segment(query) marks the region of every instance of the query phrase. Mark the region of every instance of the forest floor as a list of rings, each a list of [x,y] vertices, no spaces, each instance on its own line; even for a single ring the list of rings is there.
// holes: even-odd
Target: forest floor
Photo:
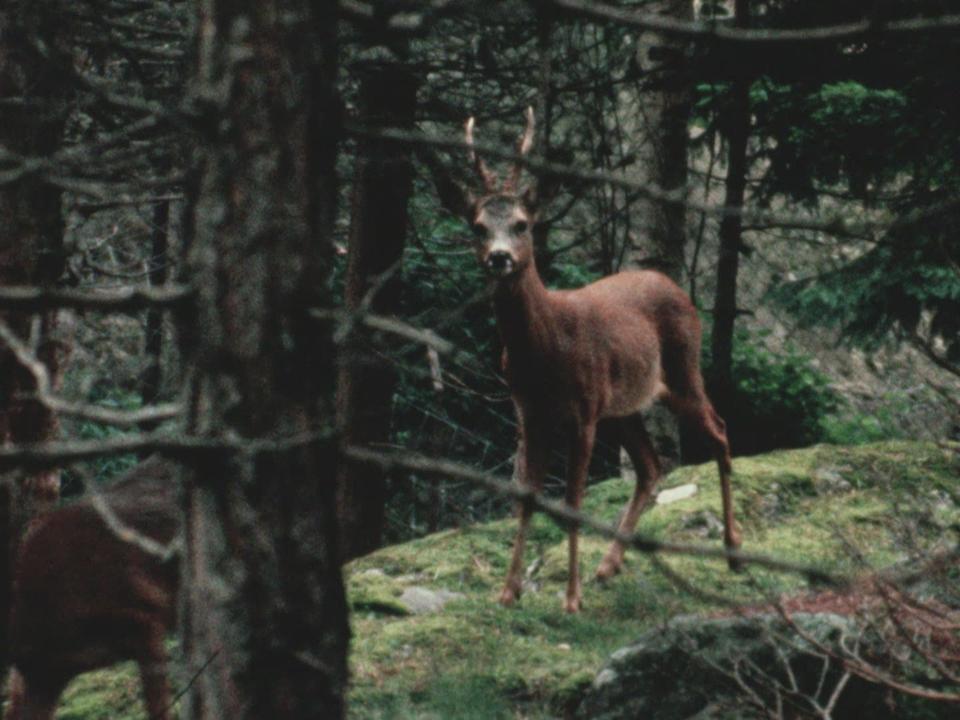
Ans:
[[[755,568],[737,575],[728,571],[725,562],[692,556],[662,556],[656,563],[636,552],[628,553],[624,572],[604,587],[585,581],[582,613],[568,616],[560,608],[566,573],[566,531],[539,514],[532,524],[527,556],[528,586],[518,606],[506,609],[495,602],[508,560],[516,520],[508,519],[438,533],[416,541],[389,547],[347,566],[346,578],[352,609],[350,717],[358,718],[542,718],[563,716],[573,709],[611,652],[678,614],[726,612],[714,594],[735,605],[754,606],[770,597],[793,596],[808,590],[802,577]],[[734,460],[734,489],[738,520],[744,532],[744,550],[852,576],[905,561],[950,540],[944,529],[960,520],[957,485],[960,468],[960,446],[896,441],[849,447],[823,445]],[[638,530],[664,540],[719,547],[720,498],[715,465],[680,467],[663,480],[660,489],[695,483],[696,495],[667,505],[653,505],[641,518]],[[69,688],[57,718],[130,720],[143,717],[133,670],[122,668],[84,675]],[[584,510],[613,523],[633,488],[616,479],[590,486]],[[581,541],[583,575],[590,579],[608,543],[604,538],[584,531]],[[405,598],[417,595],[428,602],[446,599],[442,609],[417,614],[410,611]]]

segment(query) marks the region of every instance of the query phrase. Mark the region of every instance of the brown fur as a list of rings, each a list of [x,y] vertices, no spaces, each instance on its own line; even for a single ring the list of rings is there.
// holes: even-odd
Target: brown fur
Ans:
[[[714,449],[721,478],[726,548],[738,549],[741,539],[734,520],[730,484],[731,462],[724,424],[707,398],[699,366],[701,332],[696,310],[682,289],[666,276],[652,271],[622,272],[576,290],[552,291],[545,288],[535,268],[531,230],[537,218],[528,193],[520,196],[508,188],[473,201],[471,217],[479,263],[496,278],[495,303],[497,322],[504,346],[503,365],[517,411],[521,436],[518,451],[518,479],[538,491],[542,488],[553,430],[564,429],[569,442],[566,501],[574,510],[581,506],[598,421],[611,420],[637,471],[637,486],[618,527],[623,533],[631,533],[656,484],[659,472],[658,459],[642,423],[641,411],[660,398],[680,417],[704,435]],[[516,601],[522,590],[523,549],[531,509],[525,505],[520,508],[520,524],[501,600],[507,606]],[[569,531],[569,578],[565,601],[566,611],[578,612],[581,602],[576,527]],[[618,573],[623,563],[624,546],[614,541],[596,572],[603,581]]]
[[[164,638],[174,621],[178,575],[177,557],[162,562],[136,545],[116,537],[87,497],[40,518],[25,538],[18,558],[11,623],[11,674],[7,720],[44,720],[52,718],[61,692],[75,675],[123,660],[137,660],[150,720],[165,720],[170,717]],[[180,525],[171,465],[153,458],[135,468],[101,494],[121,522],[143,536],[162,544],[171,543]]]

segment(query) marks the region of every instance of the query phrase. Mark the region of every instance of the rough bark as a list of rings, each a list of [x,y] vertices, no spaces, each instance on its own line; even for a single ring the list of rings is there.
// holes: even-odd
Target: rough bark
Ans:
[[[200,455],[184,488],[183,639],[190,674],[199,674],[186,698],[185,719],[335,718],[344,716],[348,623],[339,559],[335,507],[336,445],[333,438],[333,364],[330,326],[313,321],[309,308],[329,305],[338,109],[335,91],[337,3],[302,0],[261,0],[220,4],[210,0],[199,3],[192,95],[205,120],[197,149],[199,164],[187,203],[187,272],[198,291],[196,308],[181,320],[182,347],[190,374],[189,432],[203,436],[241,439],[244,451]]]
[[[647,181],[665,190],[677,192],[687,185],[688,122],[693,100],[691,80],[683,71],[685,46],[683,42],[647,31],[637,39],[637,64],[642,72],[642,91],[639,100],[639,126],[637,130],[637,166]],[[637,203],[637,238],[627,258],[629,265],[650,267],[660,270],[682,285],[686,236],[685,204],[645,200]],[[645,6],[645,10],[680,20],[693,20],[693,0],[658,0]]]
[[[684,42],[648,32],[640,35],[637,41],[637,65],[643,71],[642,80],[643,88],[639,99],[637,165],[645,180],[665,190],[678,191],[687,185],[688,122],[693,98],[691,79],[683,74]],[[649,267],[665,273],[682,286],[687,235],[685,203],[669,204],[651,200],[642,200],[636,206],[636,237],[626,259],[628,267]],[[680,459],[680,432],[675,417],[664,408],[657,406],[647,414],[648,430],[665,465],[669,467]],[[644,9],[681,20],[693,20],[693,0],[657,0]],[[626,473],[628,460],[625,453],[621,453],[621,461]]]
[[[750,130],[750,116],[749,99],[750,79],[743,67],[732,82],[731,102],[725,122],[728,148],[724,208],[730,212],[723,217],[719,231],[719,248],[716,289],[713,313],[714,322],[711,343],[712,358],[710,384],[712,397],[721,416],[725,415],[731,406],[734,386],[732,374],[732,356],[734,328],[737,311],[736,302],[737,280],[742,240],[742,219],[740,213],[744,203],[747,176],[747,148]],[[737,25],[747,26],[747,0],[738,0],[736,7]]]
[[[412,190],[412,170],[409,148],[373,139],[362,140],[357,156],[353,192],[349,255],[345,281],[345,302],[347,309],[355,311],[365,306],[373,313],[389,315],[398,313],[401,296],[400,266],[408,227],[408,203]],[[343,442],[352,445],[369,445],[388,442],[390,434],[390,409],[396,381],[395,372],[389,362],[371,352],[365,352],[362,343],[353,343],[340,366],[338,390],[338,421]],[[344,560],[368,553],[381,546],[388,481],[384,470],[369,464],[343,463],[338,480],[338,509]],[[388,124],[408,128],[413,126],[418,81],[402,62],[392,57],[364,70],[360,90],[360,106],[364,125],[376,126]]]
[[[160,400],[163,375],[162,358],[164,343],[164,325],[165,311],[160,308],[152,308],[146,311],[144,353],[147,360],[141,377],[141,398],[144,406],[155,404]],[[150,254],[148,262],[148,284],[153,287],[161,286],[168,280],[168,241],[170,210],[170,202],[158,202],[154,207]],[[156,428],[157,422],[148,422],[141,425],[141,429],[148,432]]]
[[[25,157],[46,157],[60,147],[67,114],[64,98],[63,78],[34,50],[37,37],[56,48],[64,38],[48,3],[23,3],[0,7],[0,99],[6,100],[0,111],[0,148]],[[63,232],[64,228],[60,191],[38,178],[27,174],[0,187],[0,285],[52,285],[58,281],[64,266]],[[32,517],[54,505],[59,497],[60,477],[58,469],[39,472],[25,472],[4,479],[0,504],[0,618],[7,618],[12,565],[21,535]],[[34,377],[7,347],[0,345],[0,444],[39,442],[57,437],[59,430],[58,417],[44,405],[26,396],[37,390]],[[46,365],[54,388],[60,385],[72,343],[71,325],[62,322],[56,310],[39,315],[8,312],[0,313],[0,321],[32,348],[37,358]],[[6,652],[6,622],[0,631],[0,647]]]

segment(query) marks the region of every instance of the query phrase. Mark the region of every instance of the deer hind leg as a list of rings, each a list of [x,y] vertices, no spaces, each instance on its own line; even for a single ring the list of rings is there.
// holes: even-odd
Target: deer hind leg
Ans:
[[[636,482],[633,494],[625,508],[618,527],[619,531],[624,534],[630,534],[634,531],[640,515],[648,505],[660,473],[659,459],[643,423],[642,416],[638,414],[621,419],[618,423],[621,443],[626,450],[636,471]],[[620,572],[623,562],[625,547],[619,540],[614,540],[597,569],[596,578],[601,581],[608,580]]]
[[[587,479],[588,471],[596,434],[596,424],[589,424],[576,429],[571,440],[568,461],[565,503],[576,512],[580,509]],[[564,604],[565,611],[569,613],[579,612],[581,605],[581,588],[578,552],[578,524],[572,523],[568,532],[568,581]]]
[[[169,720],[171,716],[171,705],[167,671],[167,655],[164,643],[164,631],[163,626],[149,630],[150,636],[146,644],[147,650],[138,660],[138,664],[143,694],[149,720]]]
[[[672,396],[668,400],[680,417],[685,420],[708,440],[713,449],[719,471],[723,511],[724,533],[724,544],[728,550],[736,550],[742,545],[742,539],[734,517],[731,483],[732,466],[725,424],[713,407],[703,390],[684,398]],[[728,556],[728,564],[731,570],[741,570],[741,562]]]
[[[546,468],[548,444],[541,435],[530,432],[525,429],[522,434],[518,446],[515,462],[515,481],[522,487],[529,488],[539,493],[542,489]],[[523,558],[527,532],[533,509],[532,504],[521,501],[518,505],[518,530],[515,538],[511,560],[504,586],[499,598],[500,605],[512,606],[522,594]]]

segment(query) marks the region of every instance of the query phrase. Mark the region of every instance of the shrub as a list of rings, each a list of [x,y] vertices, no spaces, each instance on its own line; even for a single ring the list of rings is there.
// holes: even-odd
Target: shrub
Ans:
[[[841,398],[830,388],[828,377],[814,366],[811,358],[788,346],[780,354],[769,350],[762,343],[763,333],[753,337],[747,331],[739,331],[735,339],[732,362],[735,387],[733,402],[723,413],[733,453],[741,455],[756,454],[774,449],[802,447],[825,440],[825,420],[841,407]],[[708,353],[704,360],[704,375],[710,377],[710,359]],[[709,349],[709,338],[705,337],[704,347]]]

